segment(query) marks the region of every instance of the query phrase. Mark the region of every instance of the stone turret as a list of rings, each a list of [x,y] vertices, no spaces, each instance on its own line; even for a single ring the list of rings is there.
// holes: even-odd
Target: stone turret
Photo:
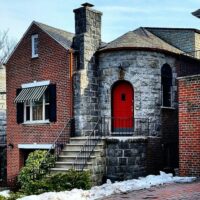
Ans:
[[[76,125],[76,135],[80,135],[84,134],[92,129],[96,122],[98,118],[99,113],[98,106],[98,86],[97,69],[95,61],[96,60],[94,54],[99,49],[101,42],[101,19],[102,13],[93,9],[93,5],[88,3],[84,3],[80,8],[74,10],[75,16],[75,35],[74,39],[73,48],[77,51],[78,57],[77,55],[78,63],[77,70],[74,76],[74,113]]]

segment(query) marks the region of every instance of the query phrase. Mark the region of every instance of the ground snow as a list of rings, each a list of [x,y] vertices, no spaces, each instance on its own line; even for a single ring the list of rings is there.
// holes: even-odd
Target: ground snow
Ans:
[[[11,191],[7,190],[3,190],[5,191],[0,191],[0,196],[9,197],[9,192]]]
[[[25,197],[17,200],[95,200],[101,198],[103,198],[112,194],[117,194],[141,189],[150,188],[151,186],[160,185],[166,183],[180,182],[181,183],[194,181],[197,178],[193,177],[175,177],[174,178],[172,174],[167,174],[163,172],[160,172],[160,175],[150,175],[146,177],[142,178],[129,180],[120,182],[116,182],[112,184],[110,180],[106,180],[108,182],[100,186],[97,186],[93,187],[89,190],[74,189],[70,191],[60,192],[54,192],[44,193],[40,195],[33,195]]]

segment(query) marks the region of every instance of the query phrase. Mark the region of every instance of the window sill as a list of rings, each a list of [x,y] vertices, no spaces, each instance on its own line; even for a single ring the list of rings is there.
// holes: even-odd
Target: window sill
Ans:
[[[167,107],[161,106],[161,109],[165,109],[174,110],[177,108],[171,107]]]
[[[35,55],[30,58],[32,59],[36,59],[40,57],[37,55]]]
[[[44,121],[37,121],[27,122],[21,123],[24,125],[39,125],[50,124],[50,121],[48,120]]]

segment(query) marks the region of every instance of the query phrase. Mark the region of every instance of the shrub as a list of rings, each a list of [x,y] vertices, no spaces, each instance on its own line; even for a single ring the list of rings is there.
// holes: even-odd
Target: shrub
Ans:
[[[17,193],[10,193],[10,196],[5,199],[7,200],[14,200],[24,197],[25,195],[19,192],[15,192]]]
[[[25,165],[20,172],[19,176],[18,177],[18,182],[19,182],[21,186],[21,190],[25,193],[29,194],[29,188],[35,180],[41,180],[47,173],[49,169],[50,168],[54,165],[55,161],[55,159],[53,155],[48,155],[47,157],[47,151],[39,150],[33,152],[29,155]]]
[[[64,173],[52,174],[42,178],[43,179],[33,181],[33,180],[29,182],[29,187],[27,188],[22,189],[22,191],[26,193],[27,195],[34,194],[40,194],[46,192],[56,191],[56,192],[74,189],[74,188],[83,189],[90,189],[91,187],[91,182],[90,173],[88,172],[77,172],[73,170],[69,170],[68,172]]]
[[[21,186],[21,188],[20,192],[12,194],[9,200],[12,200],[18,197],[18,198],[24,195],[39,194],[46,192],[55,191],[59,191],[70,190],[74,188],[83,189],[89,189],[91,186],[91,180],[90,173],[88,172],[78,172],[74,170],[70,170],[65,173],[51,174],[47,176],[47,171],[48,173],[49,168],[53,166],[55,162],[55,160],[54,156],[50,155],[47,156],[47,151],[38,150],[33,152],[29,155],[25,165],[20,172],[19,177],[18,175],[18,180]]]
[[[6,200],[6,198],[4,196],[0,195],[0,200]]]
[[[74,170],[69,170],[69,171],[65,173],[61,173],[50,176],[48,181],[51,183],[51,187],[56,191],[70,190],[75,188],[82,189],[90,189],[91,187],[91,177],[89,172],[84,171],[82,172],[78,172]]]

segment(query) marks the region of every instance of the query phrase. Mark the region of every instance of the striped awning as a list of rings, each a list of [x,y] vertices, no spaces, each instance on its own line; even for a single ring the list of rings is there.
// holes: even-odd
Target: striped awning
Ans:
[[[46,85],[44,86],[33,87],[27,88],[22,88],[22,89],[18,95],[15,99],[14,103],[22,103],[26,101],[39,101],[42,96],[47,88],[48,86]]]

